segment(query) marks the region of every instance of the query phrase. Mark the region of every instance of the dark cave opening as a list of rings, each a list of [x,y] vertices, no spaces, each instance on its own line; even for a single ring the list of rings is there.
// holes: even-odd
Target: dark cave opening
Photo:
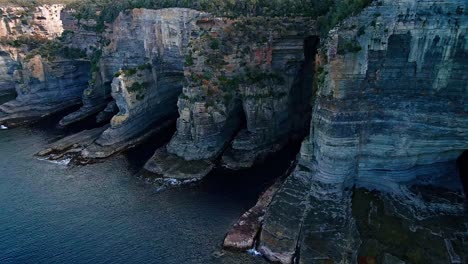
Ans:
[[[457,165],[461,182],[462,182],[465,196],[465,200],[468,201],[468,150],[465,150],[459,157],[457,160]]]
[[[320,38],[317,36],[308,36],[304,41],[304,51],[305,61],[314,61],[316,56],[317,52],[320,42]]]
[[[17,95],[16,91],[13,90],[7,93],[1,94],[0,95],[0,105],[7,102],[14,100],[17,96]]]
[[[316,57],[320,43],[320,38],[317,36],[310,36],[304,39],[303,44],[304,60],[300,66],[291,89],[291,95],[288,103],[293,129],[290,131],[288,143],[280,151],[271,154],[262,162],[257,164],[251,168],[240,170],[231,170],[220,167],[214,169],[203,181],[200,187],[203,191],[221,193],[231,196],[236,199],[256,201],[259,195],[275,182],[279,178],[284,176],[287,171],[297,158],[303,140],[309,133],[312,109],[312,103],[315,93],[314,80]],[[246,117],[245,112],[241,110],[241,125],[240,129],[246,128]]]

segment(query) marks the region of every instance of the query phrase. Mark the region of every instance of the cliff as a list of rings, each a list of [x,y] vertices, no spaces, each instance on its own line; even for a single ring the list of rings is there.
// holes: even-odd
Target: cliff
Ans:
[[[298,166],[275,197],[266,214],[265,221],[260,237],[260,250],[270,259],[292,264],[294,253],[300,254],[299,263],[311,263],[318,259],[328,259],[338,262],[354,258],[360,241],[352,241],[356,236],[354,222],[350,215],[351,189],[354,185],[398,193],[402,192],[400,185],[416,183],[443,185],[447,182],[457,186],[456,158],[468,147],[467,81],[468,59],[466,2],[458,0],[448,1],[387,1],[381,1],[366,9],[360,15],[345,20],[340,27],[330,32],[329,37],[323,49],[322,57],[326,62],[319,71],[321,81],[314,104],[310,134],[303,144]]]
[[[166,177],[185,178],[199,178],[205,176],[214,165],[214,161],[221,157],[224,166],[234,169],[247,168],[262,160],[270,153],[281,149],[295,133],[302,133],[308,125],[308,114],[312,92],[312,85],[304,84],[304,75],[311,72],[313,67],[313,59],[318,40],[313,21],[306,18],[289,19],[259,18],[249,18],[233,20],[212,17],[197,21],[198,29],[191,36],[189,52],[185,62],[185,75],[187,82],[178,101],[179,117],[177,121],[177,132],[167,146],[167,151],[159,151],[147,165],[146,169]],[[186,164],[199,164],[193,173],[181,173]],[[305,45],[311,49],[310,56],[306,57],[304,50]]]
[[[267,259],[283,263],[355,262],[361,241],[356,223],[352,216],[352,197],[355,187],[384,191],[410,199],[406,186],[420,183],[460,189],[455,161],[468,147],[468,85],[467,6],[464,0],[433,1],[427,0],[382,0],[375,3],[358,14],[345,20],[325,36],[320,34],[317,22],[306,17],[288,18],[251,17],[234,19],[222,18],[189,9],[173,8],[157,10],[135,9],[123,12],[103,35],[83,30],[66,11],[61,17],[68,34],[62,34],[61,47],[46,40],[57,36],[59,22],[44,15],[37,23],[51,22],[51,26],[23,23],[18,15],[0,28],[9,34],[2,49],[9,55],[0,54],[0,84],[3,90],[11,90],[12,80],[9,76],[15,72],[17,99],[0,106],[0,124],[14,124],[39,118],[75,104],[84,104],[79,110],[63,118],[59,124],[66,126],[97,114],[97,122],[110,122],[109,126],[81,132],[53,144],[41,154],[59,158],[72,153],[87,158],[105,158],[157,136],[164,138],[174,125],[178,128],[171,140],[146,163],[145,169],[162,177],[184,181],[204,178],[216,165],[235,170],[248,168],[264,161],[272,154],[305,136],[294,172],[267,191],[258,204],[240,219],[251,224],[234,226],[241,232],[231,232],[226,243],[231,247],[251,247],[258,236],[257,248]],[[15,35],[20,34],[35,35],[37,39],[61,52],[34,49]],[[71,48],[83,50],[84,58],[68,58],[63,54]],[[8,17],[22,9],[11,9]],[[25,15],[28,19],[37,20],[36,16]],[[93,26],[93,20],[82,22]]]
[[[14,71],[18,66],[18,65],[11,57],[9,53],[2,51],[0,51],[0,96],[6,94],[13,93],[15,89],[15,83],[13,79],[13,75]]]
[[[160,124],[169,119],[175,119],[177,114],[177,98],[181,92],[184,79],[183,70],[184,59],[187,52],[188,41],[196,20],[205,14],[193,10],[172,8],[158,10],[136,9],[120,14],[113,26],[109,45],[104,48],[99,65],[101,82],[105,84],[111,82],[112,94],[119,111],[112,119],[110,128],[106,130],[96,142],[95,148],[89,148],[83,152],[84,156],[89,158],[102,157],[103,149],[107,149],[105,156],[113,154],[116,147],[135,137],[140,137],[151,131]]]
[[[63,5],[54,5],[52,6],[45,6],[32,10],[20,7],[0,7],[0,84],[0,95],[14,93],[15,87],[15,83],[13,75],[18,66],[18,39],[24,38],[28,36],[34,36],[40,38],[49,39],[54,38],[60,35],[62,31],[60,20],[60,13],[63,8]],[[58,19],[56,14],[59,14]]]
[[[0,106],[0,123],[12,126],[24,123],[34,122],[42,117],[58,112],[80,103],[81,96],[88,83],[90,65],[82,51],[58,40],[63,31],[61,16],[65,10],[63,5],[46,5],[33,8],[10,7],[1,8],[3,18],[0,24],[0,38],[2,43],[1,48],[6,67],[2,68],[2,73],[6,74],[7,82],[2,82],[2,89],[11,88],[13,80],[17,98]]]
[[[89,64],[87,61],[69,60],[60,60],[48,61],[43,59],[39,54],[27,61],[22,63],[22,68],[15,71],[17,96],[15,100],[6,103],[0,106],[0,122],[9,126],[14,126],[23,123],[27,123],[51,114],[81,103],[81,95],[89,79]]]

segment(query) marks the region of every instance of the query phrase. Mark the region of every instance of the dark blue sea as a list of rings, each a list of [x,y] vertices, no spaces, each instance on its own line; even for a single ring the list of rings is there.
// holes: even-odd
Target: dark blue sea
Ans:
[[[104,162],[85,166],[66,166],[36,159],[33,154],[41,150],[49,143],[63,135],[46,124],[24,128],[0,130],[0,263],[169,263],[264,263],[263,259],[243,253],[222,252],[221,246],[225,233],[243,212],[254,204],[261,188],[250,190],[245,187],[255,175],[245,175],[238,179],[231,175],[211,175],[211,180],[196,187],[188,187],[160,190],[138,178],[142,164],[150,151],[138,149],[114,157]]]

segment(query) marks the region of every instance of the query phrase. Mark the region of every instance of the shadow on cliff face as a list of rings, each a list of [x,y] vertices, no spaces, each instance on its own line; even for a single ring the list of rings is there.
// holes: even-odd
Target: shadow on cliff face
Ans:
[[[468,150],[465,150],[462,154],[457,160],[457,165],[459,170],[459,174],[461,181],[463,185],[466,203],[468,203]]]
[[[248,169],[234,171],[220,167],[216,168],[205,177],[199,187],[203,192],[220,193],[237,199],[255,201],[264,190],[274,183],[274,181],[284,174],[289,167],[292,161],[294,161],[300,148],[301,142],[299,139],[291,142],[284,149],[270,156],[266,161]]]
[[[291,90],[291,94],[289,102],[289,109],[292,114],[293,124],[293,133],[301,137],[304,137],[309,134],[310,123],[311,119],[312,105],[313,98],[315,97],[315,87],[314,83],[315,73],[315,60],[320,42],[320,38],[316,36],[311,36],[304,39],[304,62],[303,62],[296,78],[297,80]]]
[[[0,105],[7,102],[14,100],[16,97],[17,96],[15,92],[12,92],[12,93],[1,95],[0,96]]]
[[[320,41],[319,36],[311,36],[304,39],[304,61],[297,75],[295,83],[291,89],[291,95],[289,101],[289,105],[292,121],[293,128],[290,132],[288,143],[279,151],[273,154],[269,154],[263,162],[257,163],[252,167],[248,169],[236,170],[231,170],[220,167],[216,168],[209,174],[204,179],[200,187],[203,191],[221,193],[240,199],[247,199],[254,200],[280,177],[285,175],[284,174],[296,159],[301,147],[301,143],[305,136],[309,134],[312,107],[311,102],[314,96],[314,86],[315,60]],[[246,119],[245,112],[242,110],[243,118],[241,130],[246,127]]]
[[[147,161],[152,157],[156,150],[169,142],[176,130],[175,124],[163,132],[156,135],[150,138],[141,144],[133,148],[129,149],[123,153],[129,162],[131,169],[135,172],[140,171]]]

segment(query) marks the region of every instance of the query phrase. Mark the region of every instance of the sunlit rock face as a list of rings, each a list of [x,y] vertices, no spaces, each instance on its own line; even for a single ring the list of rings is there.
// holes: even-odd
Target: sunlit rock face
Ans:
[[[12,46],[11,43],[19,38],[26,38],[31,37],[39,39],[52,39],[61,35],[63,28],[60,18],[60,14],[64,6],[62,5],[45,5],[34,8],[12,7],[0,7],[0,95],[14,92],[15,84],[13,74],[15,70],[18,66],[21,52],[18,46]]]
[[[13,7],[1,7],[2,20],[0,22],[0,45],[2,67],[0,71],[2,89],[10,89],[13,81],[17,94],[17,98],[0,106],[0,123],[15,125],[36,121],[40,118],[79,104],[81,100],[81,96],[88,83],[90,65],[86,60],[65,58],[58,52],[60,48],[56,46],[47,46],[53,40],[61,36],[63,29],[61,15],[64,5],[44,5],[33,8]],[[33,49],[41,48],[46,46],[47,56],[43,50],[31,53]]]
[[[103,133],[97,142],[102,145],[111,145],[139,135],[152,126],[168,118],[175,118],[177,114],[177,99],[182,89],[184,79],[183,70],[190,34],[195,25],[195,21],[205,14],[194,10],[178,8],[156,10],[136,9],[122,13],[114,23],[110,43],[104,50],[100,64],[101,74],[100,78],[103,83],[112,82],[112,96],[115,100],[120,111],[111,121],[111,127]]]
[[[346,20],[338,29],[332,31],[321,56],[327,60],[323,67],[324,81],[320,84],[315,101],[309,138],[303,142],[299,164],[294,173],[288,178],[267,212],[261,238],[260,248],[269,258],[289,263],[299,247],[300,263],[311,263],[318,259],[331,259],[338,262],[353,256],[357,243],[351,239],[355,234],[353,220],[349,218],[350,188],[355,185],[399,193],[399,184],[421,183],[452,185],[457,184],[456,160],[461,153],[468,148],[468,102],[468,57],[466,1],[459,0],[443,1],[381,1],[366,9],[359,15]]]
[[[63,31],[63,26],[61,18],[61,13],[64,8],[64,5],[55,4],[57,5],[44,5],[33,8],[15,7],[0,7],[1,15],[3,19],[0,22],[0,38],[17,39],[18,37],[33,36],[51,39],[55,38],[61,35]]]

